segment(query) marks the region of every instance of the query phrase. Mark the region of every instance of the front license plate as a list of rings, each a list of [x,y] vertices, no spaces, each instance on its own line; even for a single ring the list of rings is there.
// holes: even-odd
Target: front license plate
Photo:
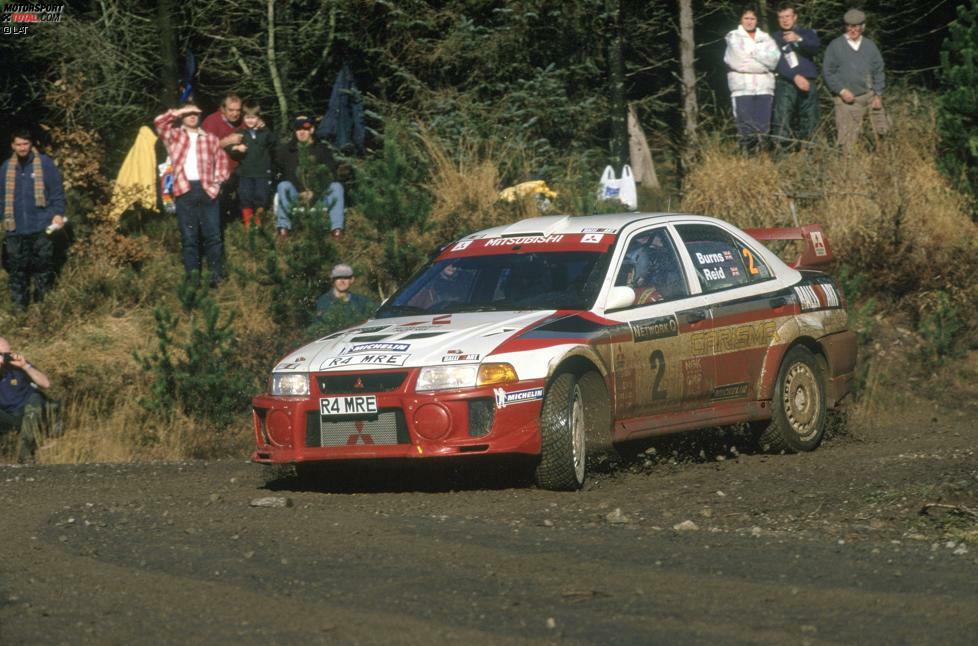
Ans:
[[[346,415],[369,414],[375,414],[378,412],[376,396],[372,395],[361,395],[357,396],[349,396],[327,397],[320,399],[320,411],[322,416]]]

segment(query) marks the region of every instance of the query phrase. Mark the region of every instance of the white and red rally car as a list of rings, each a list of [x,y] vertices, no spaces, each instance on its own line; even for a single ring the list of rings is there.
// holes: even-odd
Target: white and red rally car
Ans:
[[[805,268],[830,261],[831,252],[819,226],[746,232],[715,218],[678,214],[626,214],[601,216],[535,218],[471,234],[451,244],[380,307],[373,319],[306,345],[285,357],[272,372],[270,392],[252,400],[257,463],[304,465],[334,460],[509,454],[539,455],[535,476],[540,487],[574,490],[584,483],[588,448],[665,433],[748,422],[762,428],[763,443],[782,451],[808,451],[818,446],[825,430],[826,414],[848,391],[856,356],[855,334],[848,330],[844,296],[829,276]],[[757,240],[798,240],[805,250],[792,268]]]

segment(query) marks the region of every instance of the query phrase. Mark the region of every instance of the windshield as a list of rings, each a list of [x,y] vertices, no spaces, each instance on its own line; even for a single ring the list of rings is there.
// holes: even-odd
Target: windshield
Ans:
[[[607,254],[602,252],[567,251],[563,252],[541,252],[471,256],[437,261],[427,266],[388,300],[377,313],[377,318],[383,318],[423,313],[545,309],[589,309],[596,297],[604,276]]]

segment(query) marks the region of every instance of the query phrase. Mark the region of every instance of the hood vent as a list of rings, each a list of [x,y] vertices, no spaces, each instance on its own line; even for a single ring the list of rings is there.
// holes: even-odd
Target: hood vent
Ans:
[[[421,339],[439,336],[447,332],[441,331],[435,332],[422,332],[410,334],[402,337],[398,340],[408,340]]]
[[[515,331],[518,329],[515,327],[506,327],[498,329],[489,332],[483,335],[483,337],[488,337],[493,336],[499,334],[510,333]]]
[[[363,335],[351,338],[348,342],[364,342],[379,341],[387,338],[391,335],[387,334],[382,334],[380,335]]]

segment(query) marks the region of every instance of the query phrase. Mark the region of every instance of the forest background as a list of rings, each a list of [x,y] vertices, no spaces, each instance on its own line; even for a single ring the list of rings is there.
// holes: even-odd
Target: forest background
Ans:
[[[17,126],[30,126],[65,175],[72,229],[60,240],[66,256],[56,290],[44,301],[19,314],[0,291],[0,332],[53,377],[55,396],[64,402],[65,435],[42,449],[41,461],[70,462],[246,455],[251,440],[249,398],[263,388],[276,359],[292,347],[347,322],[343,312],[328,321],[313,321],[313,301],[328,285],[328,269],[340,259],[356,266],[359,288],[380,300],[411,274],[437,246],[477,228],[538,214],[538,201],[499,202],[499,189],[529,179],[545,179],[558,193],[555,212],[582,214],[620,210],[621,205],[595,199],[601,168],[627,160],[626,112],[631,107],[648,137],[660,184],[640,190],[640,209],[703,212],[746,226],[783,226],[799,220],[824,224],[837,259],[830,271],[842,281],[862,345],[857,394],[849,414],[859,425],[899,403],[943,402],[975,394],[978,245],[974,222],[976,3],[818,0],[797,3],[801,25],[817,28],[825,45],[841,32],[843,12],[852,5],[868,12],[867,35],[878,43],[888,66],[886,102],[895,130],[885,141],[866,140],[858,155],[842,156],[835,148],[830,95],[821,86],[823,122],[812,145],[783,157],[744,157],[736,151],[723,62],[724,34],[737,25],[740,4],[726,0],[630,1],[626,0],[262,1],[87,0],[65,3],[59,22],[31,24],[28,33],[0,35],[0,136]],[[111,183],[140,126],[176,102],[189,52],[195,56],[194,97],[209,112],[229,90],[261,102],[267,120],[282,138],[295,113],[323,114],[339,68],[351,65],[366,109],[367,150],[344,155],[349,203],[347,237],[333,242],[321,218],[296,215],[296,236],[277,246],[269,229],[247,232],[231,221],[225,231],[229,281],[210,293],[181,283],[176,222],[156,209],[133,209],[118,223],[107,218]],[[762,29],[775,30],[775,1],[759,3]]]

